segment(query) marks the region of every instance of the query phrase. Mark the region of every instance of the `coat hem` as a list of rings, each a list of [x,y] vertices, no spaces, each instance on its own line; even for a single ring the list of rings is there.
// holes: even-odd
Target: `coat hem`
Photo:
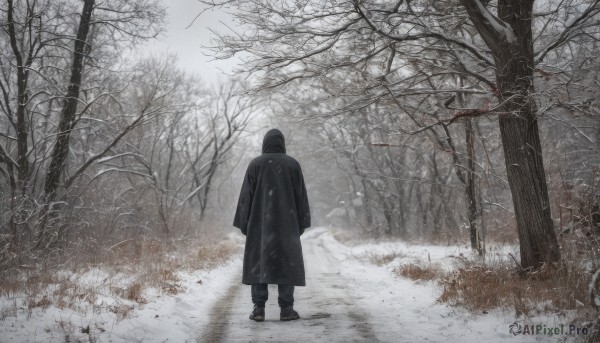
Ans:
[[[251,282],[246,280],[242,280],[242,284],[246,285],[259,284],[257,283],[272,284],[281,284],[292,285],[300,287],[302,287],[306,286],[306,285],[305,281],[304,283],[297,282],[297,283],[287,281],[262,281],[258,280],[255,282]]]

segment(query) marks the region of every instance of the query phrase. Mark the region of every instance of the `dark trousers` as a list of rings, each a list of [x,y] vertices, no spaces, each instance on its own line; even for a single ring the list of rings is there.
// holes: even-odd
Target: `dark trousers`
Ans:
[[[265,303],[268,299],[268,284],[251,284],[251,290],[252,300],[255,305],[264,307]],[[293,297],[294,289],[294,285],[279,284],[278,287],[278,291],[279,295],[278,300],[279,306],[282,307],[293,306],[294,299]]]

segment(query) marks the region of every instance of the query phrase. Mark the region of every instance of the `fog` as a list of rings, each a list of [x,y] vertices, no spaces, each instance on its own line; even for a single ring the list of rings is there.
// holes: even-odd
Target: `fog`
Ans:
[[[600,56],[600,2],[584,0],[336,1],[184,0],[3,0],[0,15],[0,337],[13,341],[183,341],[288,341],[299,337],[327,341],[512,341],[517,334],[526,341],[539,341],[532,328],[571,328],[558,341],[595,342],[600,335],[597,313],[600,302]],[[298,285],[296,313],[289,293],[278,317],[274,293],[266,308],[251,298],[249,284]],[[287,157],[278,151],[279,169],[272,174],[261,149],[264,135],[274,127],[284,134]],[[277,194],[275,180],[291,186],[289,194]],[[259,179],[267,196],[256,195]],[[300,171],[307,188],[298,187]]]

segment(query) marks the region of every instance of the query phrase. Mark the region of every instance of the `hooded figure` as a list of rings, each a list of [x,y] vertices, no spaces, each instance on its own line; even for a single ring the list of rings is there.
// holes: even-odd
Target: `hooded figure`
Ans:
[[[233,224],[246,236],[242,283],[247,285],[260,284],[271,284],[305,286],[305,273],[300,236],[311,224],[309,204],[300,164],[290,156],[286,155],[285,140],[281,131],[272,128],[264,137],[261,155],[253,159],[248,166],[244,179]]]

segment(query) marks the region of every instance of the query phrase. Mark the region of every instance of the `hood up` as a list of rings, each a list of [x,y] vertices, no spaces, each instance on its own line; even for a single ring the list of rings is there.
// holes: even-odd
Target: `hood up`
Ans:
[[[263,141],[262,149],[262,153],[286,153],[285,144],[285,140],[283,135],[281,131],[277,129],[270,129],[265,135]]]

